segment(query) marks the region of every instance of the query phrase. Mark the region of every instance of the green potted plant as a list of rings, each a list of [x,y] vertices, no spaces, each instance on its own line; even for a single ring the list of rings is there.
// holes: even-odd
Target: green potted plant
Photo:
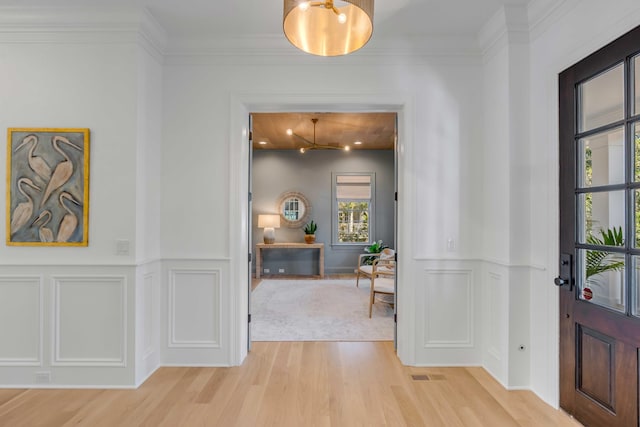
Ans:
[[[316,238],[315,233],[317,229],[317,225],[312,219],[310,222],[306,224],[304,228],[305,238],[305,242],[308,244],[314,243]]]
[[[587,281],[593,281],[593,279],[589,280],[590,277],[609,271],[617,271],[624,268],[624,261],[616,257],[612,257],[608,252],[591,250],[587,250],[586,257],[586,277]],[[590,234],[587,238],[587,243],[602,246],[624,246],[624,240],[622,227],[615,228],[600,231],[601,238]]]
[[[373,242],[372,244],[364,248],[366,253],[377,254],[388,247],[388,245],[384,244],[382,240],[378,240]],[[363,265],[371,265],[376,257],[373,256],[369,257],[363,258]]]

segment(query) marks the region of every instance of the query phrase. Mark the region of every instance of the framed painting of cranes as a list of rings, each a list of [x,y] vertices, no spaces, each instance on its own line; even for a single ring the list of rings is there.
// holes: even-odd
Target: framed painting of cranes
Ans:
[[[89,128],[8,128],[7,149],[7,188],[6,243],[10,246],[88,246],[89,180]]]

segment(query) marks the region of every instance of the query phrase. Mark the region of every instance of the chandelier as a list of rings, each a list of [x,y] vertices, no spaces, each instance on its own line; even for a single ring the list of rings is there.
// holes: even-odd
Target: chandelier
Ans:
[[[316,144],[316,125],[318,121],[318,118],[312,118],[311,120],[313,124],[313,140],[311,141],[297,134],[291,129],[286,130],[287,135],[294,136],[304,142],[306,146],[304,146],[299,149],[300,153],[304,154],[306,152],[312,150],[339,150],[350,151],[350,147],[347,145],[342,148],[338,146],[330,145]]]
[[[338,0],[314,1],[284,0],[283,28],[285,36],[294,46],[307,53],[322,56],[336,56],[348,54],[361,48],[369,41],[373,30],[373,20],[374,0]]]

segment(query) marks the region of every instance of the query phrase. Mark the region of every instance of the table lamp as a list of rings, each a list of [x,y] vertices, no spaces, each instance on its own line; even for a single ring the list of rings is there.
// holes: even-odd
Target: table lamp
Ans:
[[[262,215],[258,215],[258,228],[264,228],[264,233],[263,238],[265,244],[273,244],[275,241],[275,228],[280,228],[280,215],[264,215],[260,214]]]

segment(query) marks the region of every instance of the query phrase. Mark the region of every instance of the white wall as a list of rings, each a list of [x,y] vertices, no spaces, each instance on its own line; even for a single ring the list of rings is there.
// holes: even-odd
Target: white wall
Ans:
[[[325,104],[330,109],[344,110],[365,97],[384,103],[390,96],[408,98],[407,116],[400,129],[401,142],[409,151],[399,173],[408,181],[398,195],[407,206],[414,206],[402,220],[400,236],[406,246],[404,256],[406,269],[400,287],[406,313],[420,313],[420,318],[407,320],[404,327],[416,342],[415,349],[400,356],[407,362],[421,364],[446,364],[455,358],[456,364],[480,364],[478,317],[480,313],[478,265],[473,258],[478,255],[480,231],[472,225],[476,220],[475,202],[479,191],[475,158],[481,121],[482,91],[475,83],[482,70],[475,56],[448,62],[419,57],[409,62],[407,58],[369,57],[359,60],[355,57],[331,59],[290,56],[263,58],[243,58],[241,66],[213,56],[183,58],[177,55],[167,59],[164,90],[163,231],[163,253],[177,265],[195,262],[224,264],[230,256],[236,262],[231,243],[226,240],[230,218],[242,215],[241,208],[228,207],[235,197],[242,198],[242,189],[233,189],[231,181],[240,182],[244,175],[240,153],[242,140],[227,131],[229,122],[243,122],[243,117],[230,117],[230,100],[245,95],[259,100],[260,107],[268,110],[270,98],[274,109],[278,110],[284,97],[297,98],[286,110],[305,109],[310,102]],[[238,295],[247,292],[241,274],[235,271],[225,275],[233,282],[220,285]],[[224,363],[226,355],[224,345],[219,351],[208,349],[210,363]],[[192,349],[172,358],[172,363],[188,363],[199,351]],[[448,286],[446,299],[436,300],[443,273]],[[329,94],[323,83],[328,75],[335,76]],[[448,238],[454,239],[454,251],[446,252]],[[450,313],[459,313],[462,323],[457,325]],[[210,320],[203,318],[192,317],[194,324]],[[220,315],[223,323],[237,320]],[[242,232],[232,229],[232,237],[237,238]],[[229,304],[223,299],[220,312]],[[428,319],[421,314],[431,312]],[[454,338],[447,339],[452,330]],[[411,129],[402,128],[408,123]]]
[[[119,44],[95,46],[87,44],[4,43],[0,42],[0,57],[2,61],[0,89],[3,94],[0,104],[0,126],[5,129],[11,127],[90,127],[90,181],[89,246],[85,248],[18,248],[0,245],[0,259],[6,264],[52,263],[89,264],[97,262],[111,264],[127,264],[134,260],[133,253],[128,256],[115,256],[115,238],[135,240],[135,210],[126,207],[135,206],[136,156],[131,154],[131,148],[135,147],[136,135],[136,49],[134,45]],[[2,161],[0,172],[5,176],[6,161]],[[6,212],[4,197],[0,202],[2,211]],[[2,226],[3,242],[5,230]]]
[[[22,311],[2,310],[0,325],[0,384],[33,384],[36,380],[36,372],[49,372],[51,383],[62,384],[114,385],[131,383],[133,364],[133,335],[128,319],[133,314],[132,256],[115,256],[115,237],[135,241],[135,208],[136,156],[130,154],[136,140],[136,50],[134,44],[104,44],[98,49],[88,44],[9,43],[0,41],[0,93],[0,127],[87,127],[91,130],[89,237],[89,247],[44,247],[32,248],[0,246],[0,282],[0,302],[19,302],[18,306],[40,307],[38,322],[24,322]],[[6,176],[4,155],[0,165],[0,175]],[[4,197],[0,202],[0,210],[5,213]],[[20,364],[29,365],[17,369]],[[2,226],[3,242],[5,230]]]
[[[161,285],[162,281],[160,243],[161,158],[162,138],[160,124],[162,119],[162,72],[161,59],[142,47],[138,47],[137,90],[137,109],[138,125],[136,159],[137,157],[136,206],[136,222],[135,257],[137,266],[135,300],[136,358],[135,383],[139,384],[151,374],[160,364],[160,336],[161,324],[160,307]]]
[[[528,250],[529,238],[529,185],[528,152],[529,148],[527,115],[528,101],[528,69],[527,16],[525,7],[510,6],[502,8],[484,27],[480,37],[484,50],[484,180],[483,254],[484,266],[483,281],[484,333],[483,366],[508,388],[527,388],[529,383],[529,321],[528,317],[529,271],[534,268],[529,262]]]
[[[151,147],[160,143],[160,65],[145,54],[139,37],[139,22],[121,21],[123,14],[90,21],[97,26],[87,31],[79,18],[80,31],[72,22],[77,16],[74,11],[60,14],[49,9],[38,20],[39,29],[29,26],[28,17],[14,10],[3,11],[2,22],[17,30],[3,32],[0,41],[0,127],[86,127],[90,129],[90,174],[89,245],[85,247],[30,247],[0,246],[0,369],[0,385],[77,386],[134,386],[135,368],[145,366],[136,361],[136,344],[144,345],[149,355],[154,345],[144,327],[154,322],[141,307],[150,313],[159,308],[159,274],[152,275],[153,263],[136,272],[136,261],[157,259],[159,255],[159,150]],[[118,254],[115,247],[118,239],[128,243],[128,254]],[[156,367],[152,361],[148,368],[140,369],[139,380]],[[0,160],[0,175],[6,176],[6,158]],[[65,31],[57,32],[55,22],[65,21]],[[0,211],[6,212],[5,198],[0,199]],[[114,26],[110,19],[117,19],[118,32],[113,33]],[[5,241],[4,224],[0,233]]]

